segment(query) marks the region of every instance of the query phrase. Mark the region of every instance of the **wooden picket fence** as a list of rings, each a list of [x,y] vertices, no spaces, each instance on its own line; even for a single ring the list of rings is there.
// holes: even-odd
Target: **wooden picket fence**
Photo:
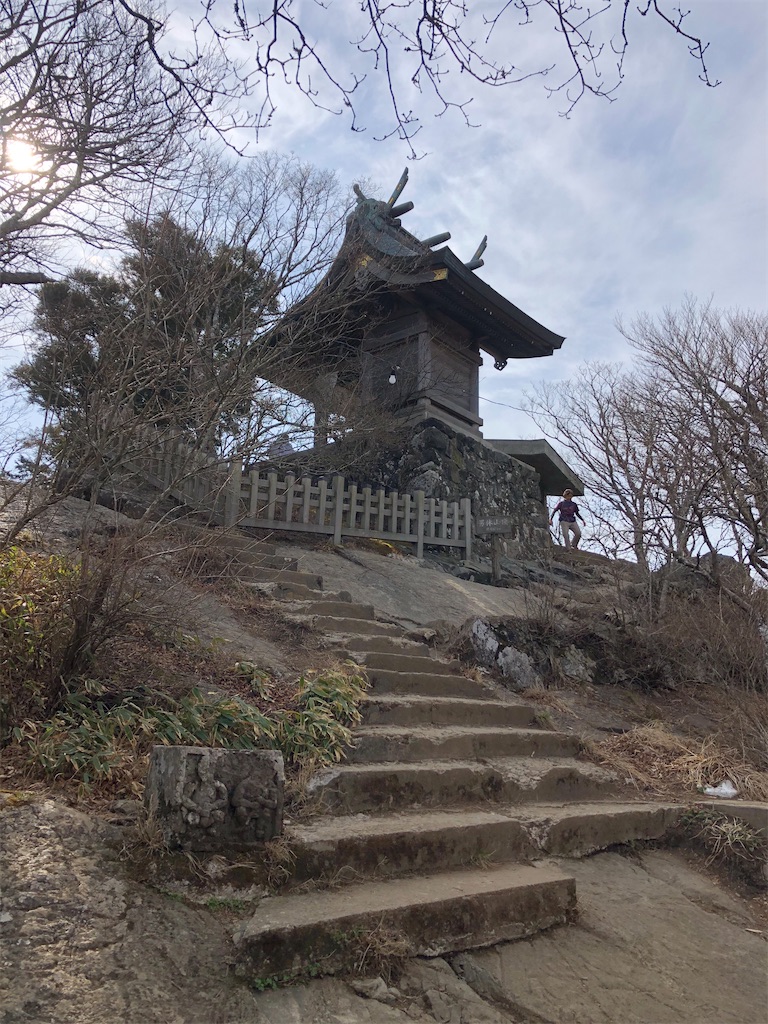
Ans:
[[[426,497],[422,490],[411,494],[359,486],[338,475],[329,478],[297,477],[291,473],[281,476],[278,472],[255,468],[245,474],[232,467],[225,525],[330,535],[338,545],[344,537],[365,537],[415,544],[417,557],[422,558],[424,545],[462,548],[467,559],[471,556],[472,540],[471,500],[467,498],[452,502]]]
[[[175,439],[157,439],[149,432],[139,436],[140,443],[130,460],[130,465],[155,486],[168,492],[182,503],[198,510],[210,512],[213,522],[223,523],[226,515],[231,465],[227,462],[219,462]]]
[[[266,467],[243,470],[242,462],[216,463],[179,442],[149,445],[139,461],[142,473],[155,485],[165,489],[185,505],[210,513],[212,521],[227,526],[328,535],[339,545],[344,537],[372,538],[415,544],[417,558],[422,558],[424,545],[463,549],[465,559],[470,559],[472,550],[472,511],[469,497],[450,502],[426,497],[422,490],[411,494],[359,486],[340,475],[318,478],[279,473]]]

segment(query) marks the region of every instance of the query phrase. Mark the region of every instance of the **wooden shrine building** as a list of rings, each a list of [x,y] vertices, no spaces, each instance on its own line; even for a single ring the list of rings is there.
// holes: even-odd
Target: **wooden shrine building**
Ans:
[[[565,339],[542,325],[478,277],[475,272],[482,266],[486,237],[470,260],[465,263],[447,246],[449,231],[421,240],[403,228],[402,218],[415,207],[413,202],[398,202],[409,177],[406,169],[388,201],[369,198],[355,185],[356,207],[348,218],[344,241],[328,274],[309,297],[288,312],[281,329],[290,338],[290,324],[306,319],[328,324],[329,342],[315,362],[312,383],[299,392],[315,404],[317,446],[325,443],[324,417],[349,403],[350,394],[355,401],[380,405],[410,423],[434,419],[483,443],[479,410],[479,372],[485,354],[492,357],[495,369],[502,370],[510,360],[551,356]],[[338,306],[347,312],[333,317],[317,316],[316,309],[336,296],[344,296]],[[572,475],[567,480],[580,494],[580,481]]]

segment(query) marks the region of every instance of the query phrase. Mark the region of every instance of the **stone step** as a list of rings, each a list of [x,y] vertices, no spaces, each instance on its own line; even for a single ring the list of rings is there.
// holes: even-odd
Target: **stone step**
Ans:
[[[230,529],[225,531],[221,531],[216,535],[223,545],[242,553],[259,552],[277,554],[277,546],[269,540],[263,539],[263,532],[256,535],[250,534],[240,529]]]
[[[324,591],[300,584],[288,584],[280,581],[272,585],[272,595],[277,599],[285,602],[330,600],[336,602],[351,602],[351,596],[347,591],[331,592]]]
[[[341,881],[358,880],[363,877],[396,877],[419,871],[445,870],[470,865],[481,866],[492,859],[498,862],[530,860],[538,853],[527,829],[504,808],[499,811],[489,810],[409,811],[380,816],[323,817],[308,825],[291,825],[286,827],[285,836],[295,857],[292,881],[299,883],[311,878],[336,884]]]
[[[248,536],[237,529],[207,529],[185,524],[184,534],[190,541],[202,547],[207,546],[215,546],[232,554],[247,553],[257,553],[271,555],[277,555],[277,548],[275,544]]]
[[[726,800],[702,796],[696,799],[696,805],[706,807],[731,819],[740,820],[744,822],[768,840],[768,802],[747,801],[742,799],[734,799]]]
[[[345,814],[379,812],[415,807],[438,808],[460,807],[480,802],[509,803],[552,803],[564,801],[588,801],[605,799],[617,789],[616,779],[612,774],[594,765],[569,759],[534,757],[511,757],[484,761],[437,760],[416,762],[388,762],[384,764],[345,764],[321,771],[310,780],[307,791],[319,811]]]
[[[373,636],[360,636],[358,637],[351,637],[344,642],[345,654],[358,657],[362,654],[373,652],[380,653],[403,654],[412,654],[426,657],[431,653],[428,644],[401,637]]]
[[[317,574],[290,570],[251,566],[243,566],[243,578],[255,582],[279,582],[287,584],[301,584],[316,590],[323,590],[323,577]]]
[[[353,730],[354,746],[347,755],[347,763],[357,764],[368,762],[410,762],[422,760],[468,760],[474,758],[539,756],[566,757],[577,755],[581,745],[578,736],[552,731],[507,727],[459,727],[423,727],[363,726]]]
[[[447,870],[460,866],[498,864],[550,856],[583,856],[608,847],[629,842],[661,839],[685,810],[680,805],[647,803],[595,803],[567,805],[504,806],[494,809],[408,811],[379,816],[325,817],[307,825],[288,825],[285,835],[295,856],[292,882],[299,883],[311,878],[335,884],[368,876],[380,878],[401,876],[418,871]]]
[[[364,605],[351,602],[321,600],[323,601],[306,601],[293,603],[290,608],[291,611],[304,617],[311,616],[336,617],[346,619],[372,620],[374,616],[374,609],[372,605]]]
[[[461,675],[463,667],[459,661],[438,661],[430,656],[419,655],[408,652],[366,652],[363,664],[372,669],[382,669],[404,673],[429,673],[438,672],[445,675]]]
[[[437,726],[511,726],[524,728],[536,725],[537,708],[529,705],[504,702],[491,699],[468,699],[456,697],[434,697],[414,695],[376,695],[368,692],[360,707],[363,723],[367,725],[406,726],[432,725]]]
[[[330,973],[353,962],[367,946],[379,940],[383,945],[390,935],[404,937],[414,955],[436,956],[453,951],[471,949],[525,937],[569,920],[575,911],[575,880],[552,867],[515,865],[486,870],[476,868],[397,880],[367,882],[340,890],[274,897],[262,900],[255,915],[234,932],[236,974],[248,981],[289,972],[304,973],[311,964],[317,973]]]
[[[383,635],[395,637],[402,637],[404,631],[403,627],[399,625],[372,620],[326,616],[318,615],[310,620],[314,628],[331,633],[348,634],[353,636],[372,635]],[[292,616],[300,621],[309,617]]]
[[[275,554],[255,552],[243,553],[239,551],[235,558],[235,563],[239,569],[240,575],[244,578],[251,578],[251,570],[258,568],[270,568],[280,570],[288,570],[294,572],[298,570],[298,560]]]
[[[240,554],[245,555],[253,553],[260,553],[272,555],[277,555],[278,553],[276,544],[244,538],[242,542],[237,544],[237,549]],[[227,538],[226,544],[231,546],[231,541]]]
[[[314,600],[321,599],[325,596],[324,592],[302,584],[293,584],[280,582],[271,584],[271,594],[278,600],[288,602],[293,602],[299,600]]]
[[[485,688],[482,684],[458,675],[443,674],[439,671],[440,665],[436,663],[434,672],[402,673],[384,669],[368,669],[371,693],[414,694],[426,696],[442,696],[482,698],[484,694],[490,696],[493,691]]]
[[[614,802],[609,803],[572,803],[564,806],[540,804],[529,808],[519,808],[517,814],[522,825],[535,839],[540,851],[549,856],[584,856],[601,849],[634,841],[660,840],[688,808],[682,805],[667,803],[640,803]]]

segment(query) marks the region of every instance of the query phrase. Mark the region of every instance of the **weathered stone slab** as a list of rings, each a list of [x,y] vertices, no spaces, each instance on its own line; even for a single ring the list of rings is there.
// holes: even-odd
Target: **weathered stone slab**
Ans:
[[[576,899],[573,878],[550,866],[531,867],[514,864],[490,869],[468,868],[424,876],[365,882],[335,890],[280,896],[263,900],[252,919],[238,926],[235,932],[235,974],[248,979],[304,969],[312,962],[325,974],[353,963],[374,935],[390,932],[402,938],[413,953],[431,957],[452,951],[470,949],[529,936],[569,920],[574,915]]]
[[[152,752],[144,798],[147,812],[157,820],[169,845],[189,851],[212,852],[245,847],[271,839],[282,832],[284,789],[284,770],[282,753],[271,750],[256,751],[184,746],[155,746]]]

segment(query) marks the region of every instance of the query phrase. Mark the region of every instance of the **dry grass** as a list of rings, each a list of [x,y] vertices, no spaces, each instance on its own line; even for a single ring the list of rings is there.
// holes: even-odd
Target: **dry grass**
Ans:
[[[160,824],[156,817],[152,814],[144,814],[139,817],[133,829],[133,840],[134,844],[141,847],[145,853],[151,856],[163,856],[169,852],[169,846]]]
[[[745,761],[736,749],[725,747],[717,736],[709,736],[700,741],[681,737],[671,733],[663,723],[653,723],[637,727],[623,734],[587,745],[588,752],[600,764],[631,780],[638,786],[660,793],[668,793],[680,788],[688,790],[718,784],[727,779],[732,782],[742,799],[768,800],[768,772],[759,771]]]
[[[721,860],[743,862],[750,865],[763,865],[766,859],[766,842],[758,832],[743,820],[730,818],[712,811],[696,812],[690,816],[689,825],[694,831],[694,837],[701,840],[710,852],[706,864]]]
[[[412,944],[403,933],[392,927],[384,924],[383,919],[375,928],[359,936],[354,943],[357,947],[353,964],[353,971],[357,974],[382,977],[387,984],[395,980],[406,960],[413,955],[414,951]]]
[[[284,797],[286,810],[290,813],[291,818],[298,821],[312,816],[316,809],[316,801],[313,795],[309,790],[309,783],[317,770],[316,766],[308,763],[288,766],[286,773],[285,792]]]
[[[578,717],[564,700],[557,696],[556,692],[546,689],[528,689],[521,692],[519,696],[525,701],[551,709],[563,714],[569,715],[573,717]]]
[[[467,679],[480,684],[486,683],[492,677],[488,670],[480,666],[470,666],[466,668],[462,667],[462,676]]]
[[[286,838],[282,836],[278,836],[264,843],[261,853],[266,876],[267,885],[274,890],[283,887],[291,878],[296,857],[294,852]]]

